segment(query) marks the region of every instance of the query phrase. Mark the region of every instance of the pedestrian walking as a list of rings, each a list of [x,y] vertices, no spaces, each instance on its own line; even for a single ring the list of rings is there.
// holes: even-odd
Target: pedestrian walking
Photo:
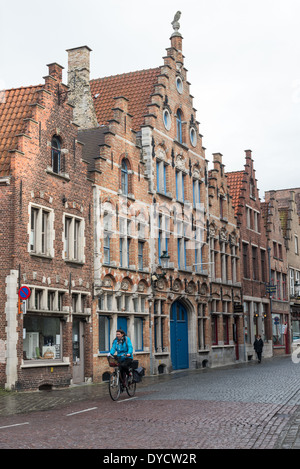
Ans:
[[[261,360],[263,348],[264,344],[262,339],[261,336],[262,335],[257,335],[256,339],[255,340],[253,346],[254,344],[254,349],[257,355],[258,361],[260,364],[261,362]]]

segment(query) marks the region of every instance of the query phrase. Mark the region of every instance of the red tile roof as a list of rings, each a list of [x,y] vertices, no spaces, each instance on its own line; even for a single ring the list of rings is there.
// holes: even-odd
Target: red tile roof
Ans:
[[[241,190],[243,186],[243,181],[245,172],[243,170],[241,171],[230,172],[226,173],[227,179],[227,183],[229,190],[230,195],[232,198],[232,204],[234,207],[235,211],[235,215],[237,215],[238,211],[239,199],[241,194]]]
[[[11,89],[1,93],[0,100],[0,177],[4,177],[10,175],[10,155],[9,150],[14,150],[18,149],[18,140],[16,136],[21,133],[24,133],[25,127],[24,119],[31,116],[31,110],[30,105],[36,101],[35,92],[42,87],[40,86],[32,86],[28,87],[23,87],[16,89]]]
[[[112,108],[116,106],[113,98],[123,96],[129,100],[128,107],[128,112],[133,116],[133,129],[137,131],[144,121],[144,115],[148,114],[147,104],[150,104],[151,100],[150,96],[154,91],[154,84],[157,83],[157,77],[161,72],[160,67],[152,69],[144,70],[96,79],[90,81],[90,86],[99,125],[106,125],[113,116]]]

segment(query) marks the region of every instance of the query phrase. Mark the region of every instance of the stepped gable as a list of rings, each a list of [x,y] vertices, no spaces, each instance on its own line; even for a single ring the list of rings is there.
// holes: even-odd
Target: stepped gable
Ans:
[[[128,101],[128,111],[132,116],[133,130],[138,131],[144,122],[144,117],[148,112],[147,106],[151,101],[151,95],[154,91],[154,86],[157,82],[157,78],[161,71],[160,67],[156,68],[126,73],[118,75],[90,80],[90,86],[97,118],[99,125],[107,125],[108,121],[114,116],[112,110],[115,106],[114,98],[124,96]]]
[[[4,177],[10,175],[10,151],[14,150],[18,150],[18,140],[17,136],[20,134],[25,133],[26,124],[23,120],[31,117],[32,113],[30,105],[36,102],[35,92],[42,88],[42,85],[38,85],[6,90],[0,93],[0,177]]]

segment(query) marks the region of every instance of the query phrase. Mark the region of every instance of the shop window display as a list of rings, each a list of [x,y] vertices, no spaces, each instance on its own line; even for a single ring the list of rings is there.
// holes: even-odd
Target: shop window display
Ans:
[[[36,316],[37,317],[29,316],[24,317],[23,336],[23,360],[55,359],[61,359],[61,332],[60,319],[56,318]]]

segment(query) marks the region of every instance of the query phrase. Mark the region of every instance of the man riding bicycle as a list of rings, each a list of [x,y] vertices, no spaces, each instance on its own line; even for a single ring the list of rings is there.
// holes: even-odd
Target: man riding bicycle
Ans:
[[[118,329],[116,333],[116,337],[113,342],[111,349],[108,356],[114,355],[117,351],[117,356],[119,360],[121,376],[123,381],[124,382],[129,370],[127,369],[131,366],[133,359],[133,348],[132,343],[129,337],[125,333],[122,329]]]

